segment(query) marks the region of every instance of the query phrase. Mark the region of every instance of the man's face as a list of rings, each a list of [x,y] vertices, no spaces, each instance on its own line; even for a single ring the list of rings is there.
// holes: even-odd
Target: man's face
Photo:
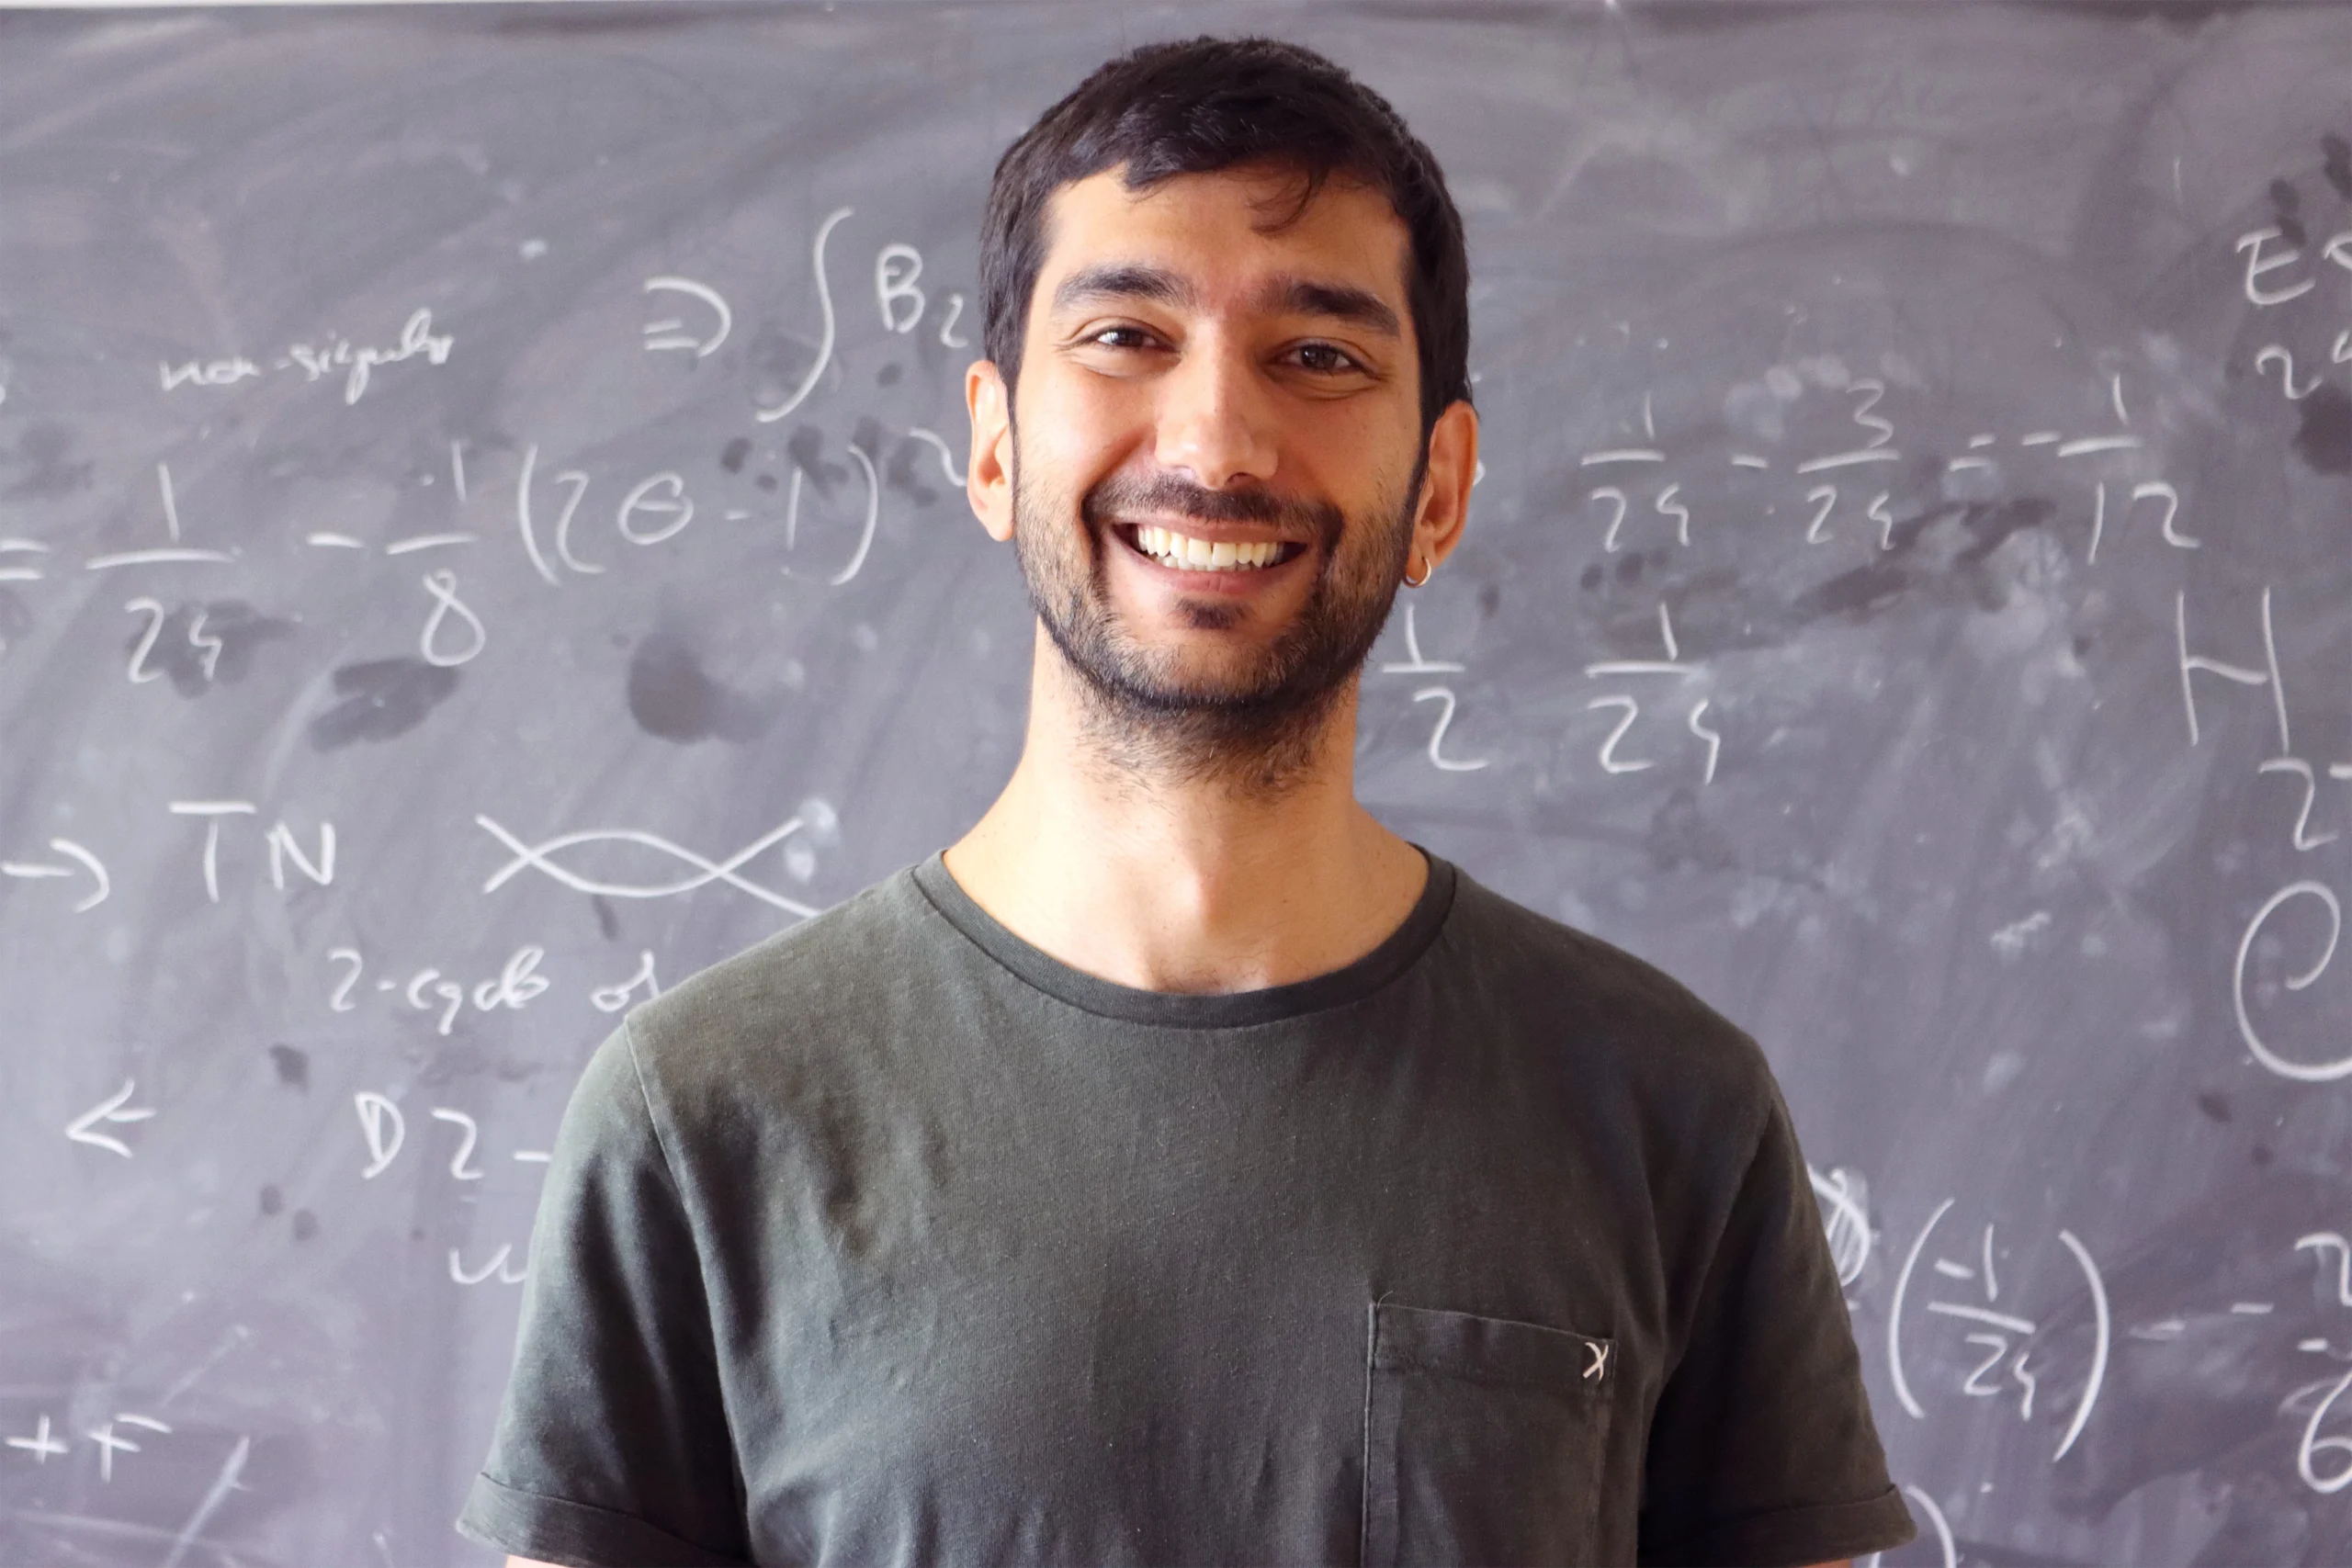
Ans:
[[[1115,169],[1061,188],[1047,211],[1047,247],[1032,299],[1012,422],[1012,532],[1032,599],[1047,630],[1125,748],[1195,775],[1282,768],[1276,753],[1296,752],[1358,671],[1389,609],[1408,556],[1422,465],[1416,354],[1406,289],[1408,231],[1379,194],[1334,180],[1292,222],[1297,176],[1261,170],[1179,176],[1131,194]]]

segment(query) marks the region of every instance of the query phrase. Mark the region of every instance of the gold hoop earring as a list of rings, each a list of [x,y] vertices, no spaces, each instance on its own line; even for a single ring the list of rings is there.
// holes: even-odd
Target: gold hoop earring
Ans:
[[[1433,574],[1434,565],[1433,559],[1419,579],[1415,579],[1410,573],[1409,569],[1410,561],[1408,557],[1408,568],[1403,577],[1405,586],[1417,589],[1426,583]]]

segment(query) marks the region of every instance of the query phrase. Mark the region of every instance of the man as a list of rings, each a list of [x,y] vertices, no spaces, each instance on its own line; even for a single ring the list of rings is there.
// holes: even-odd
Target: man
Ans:
[[[635,1010],[593,1057],[562,1122],[535,1229],[514,1382],[459,1527],[479,1540],[560,1563],[1810,1562],[1899,1544],[1914,1530],[1883,1467],[1841,1297],[1786,1109],[1754,1043],[1653,967],[1507,901],[1380,825],[1351,795],[1356,682],[1399,583],[1425,583],[1460,540],[1476,459],[1462,231],[1434,161],[1382,101],[1316,54],[1263,39],[1148,48],[1103,67],[1015,143],[996,172],[981,261],[989,358],[969,371],[970,501],[992,537],[1013,544],[1039,622],[1025,751],[1001,798],[953,847]]]

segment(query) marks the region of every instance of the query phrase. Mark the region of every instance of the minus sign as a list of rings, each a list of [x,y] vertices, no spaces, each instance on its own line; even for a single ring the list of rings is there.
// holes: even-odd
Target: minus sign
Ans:
[[[396,982],[390,979],[379,979],[379,991],[388,991],[394,988]]]
[[[749,512],[741,510],[729,510],[724,514],[725,519],[729,521],[738,521],[745,519],[751,515]]]
[[[2233,1314],[2267,1314],[2274,1311],[2274,1303],[2238,1302],[2232,1304],[2230,1310]]]
[[[2298,1350],[2307,1352],[2325,1353],[2329,1348],[2329,1342],[2324,1338],[2308,1338],[2298,1342]]]

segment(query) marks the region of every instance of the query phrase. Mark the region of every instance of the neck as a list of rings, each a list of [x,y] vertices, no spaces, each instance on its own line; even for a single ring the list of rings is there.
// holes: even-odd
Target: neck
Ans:
[[[1073,966],[1120,984],[1163,991],[1225,992],[1283,984],[1328,972],[1366,953],[1400,923],[1419,894],[1426,866],[1418,852],[1356,802],[1351,783],[1357,694],[1353,682],[1308,728],[1240,765],[1211,767],[1122,733],[1040,628],[1033,668],[1030,718],[1022,758],[1005,789],[977,826],[946,852],[946,864],[967,894],[1018,936]]]

